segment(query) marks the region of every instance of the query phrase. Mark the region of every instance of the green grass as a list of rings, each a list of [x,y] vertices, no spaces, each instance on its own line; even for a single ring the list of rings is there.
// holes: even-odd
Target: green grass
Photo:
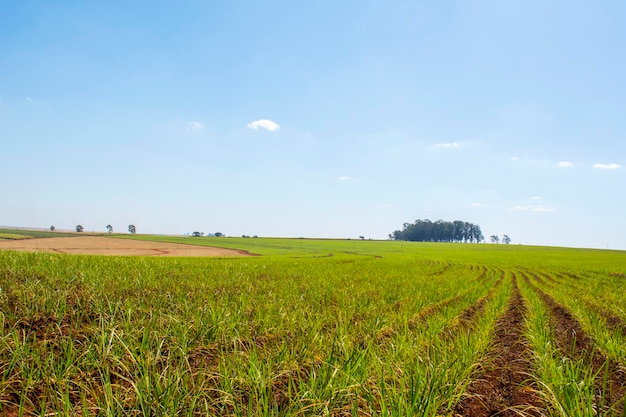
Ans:
[[[53,232],[45,230],[22,229],[6,228],[0,228],[0,238],[11,239],[38,238],[62,237],[79,236],[79,234],[73,233],[57,232]],[[2,237],[2,235],[15,236],[19,237]]]
[[[590,289],[623,288],[618,274],[626,271],[626,253],[520,246],[425,244],[387,241],[163,237],[137,235],[132,238],[243,249],[263,256],[236,258],[163,258],[79,256],[0,251],[0,412],[20,412],[37,415],[232,415],[236,416],[401,415],[449,415],[488,352],[493,329],[511,297],[511,274],[527,270],[559,277],[576,273]],[[527,333],[536,357],[532,376],[544,389],[544,396],[552,415],[584,415],[590,409],[588,369],[578,364],[564,364],[554,349],[553,335],[547,329],[545,308],[534,292],[517,279],[529,307]],[[469,326],[458,320],[461,312],[486,296],[485,306]],[[604,331],[601,343],[610,344],[611,334]],[[564,290],[563,303],[575,295]],[[594,322],[581,320],[591,330]]]
[[[0,229],[0,239],[3,240],[19,240],[32,238],[32,236],[24,235],[23,234],[9,233],[2,232],[2,229]]]

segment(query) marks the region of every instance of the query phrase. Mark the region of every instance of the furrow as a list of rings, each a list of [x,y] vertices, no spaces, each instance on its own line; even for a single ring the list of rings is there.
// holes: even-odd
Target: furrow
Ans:
[[[488,357],[493,359],[489,362],[482,365],[482,370],[475,380],[471,382],[462,401],[457,404],[455,412],[458,416],[479,417],[484,417],[496,415],[506,417],[525,415],[530,416],[539,416],[545,414],[545,408],[538,394],[528,383],[531,367],[531,357],[524,334],[527,308],[519,289],[515,274],[512,278],[513,290],[506,312],[496,323],[492,345]]]
[[[503,282],[505,275],[504,271],[500,271],[501,275],[491,288],[489,289],[487,293],[473,304],[461,312],[454,321],[452,325],[447,329],[447,333],[451,334],[460,329],[473,327],[476,322],[484,310],[487,304],[493,297],[496,291]]]
[[[626,399],[626,371],[616,363],[609,359],[594,347],[594,342],[584,330],[579,322],[568,310],[549,295],[531,283],[530,285],[539,296],[550,311],[552,324],[554,328],[556,343],[562,354],[574,360],[581,360],[588,365],[596,376],[596,388],[599,398],[599,407],[603,404],[607,412],[622,415],[624,411],[624,403]]]

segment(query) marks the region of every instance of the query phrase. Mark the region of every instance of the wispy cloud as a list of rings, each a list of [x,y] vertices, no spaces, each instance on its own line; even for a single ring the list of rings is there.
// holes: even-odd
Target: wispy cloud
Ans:
[[[190,121],[187,125],[187,130],[192,131],[198,131],[204,129],[205,125],[201,122],[195,121],[191,122]]]
[[[254,121],[248,124],[247,127],[254,130],[265,129],[269,131],[275,131],[281,128],[280,127],[279,125],[273,121],[268,119],[259,119],[261,120]]]
[[[520,160],[520,158],[516,156],[514,156],[509,159],[512,161],[516,161]]]
[[[457,148],[460,146],[459,143],[455,142],[451,143],[446,143],[436,144],[435,147],[440,148]]]
[[[572,162],[568,161],[561,161],[556,164],[557,167],[562,168],[570,168],[574,166],[574,165]]]
[[[615,163],[607,164],[597,163],[593,165],[593,168],[598,169],[609,170],[613,170],[618,169],[622,166],[620,165]]]
[[[535,196],[531,197],[531,200],[537,201],[543,199],[539,196]]]
[[[485,204],[477,202],[475,202],[471,204],[471,207],[484,207],[485,205]]]
[[[353,177],[347,176],[340,176],[336,179],[339,181],[345,182],[348,181],[357,181],[358,179]]]

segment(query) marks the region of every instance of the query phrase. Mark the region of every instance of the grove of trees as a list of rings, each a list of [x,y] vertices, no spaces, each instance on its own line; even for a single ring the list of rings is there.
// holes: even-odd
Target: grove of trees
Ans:
[[[458,220],[452,222],[440,220],[433,222],[428,219],[419,219],[412,223],[404,223],[402,230],[397,230],[388,236],[393,240],[417,241],[422,242],[474,242],[479,243],[484,241],[484,237],[479,226],[471,223]]]

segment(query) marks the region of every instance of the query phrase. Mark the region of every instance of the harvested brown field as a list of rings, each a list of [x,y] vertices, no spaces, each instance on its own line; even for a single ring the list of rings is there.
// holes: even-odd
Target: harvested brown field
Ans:
[[[114,256],[150,256],[183,257],[218,257],[251,256],[253,255],[245,251],[221,248],[171,243],[112,238],[97,236],[80,236],[76,237],[43,238],[0,241],[0,250],[11,250],[33,252],[44,252],[68,254],[107,255]]]

